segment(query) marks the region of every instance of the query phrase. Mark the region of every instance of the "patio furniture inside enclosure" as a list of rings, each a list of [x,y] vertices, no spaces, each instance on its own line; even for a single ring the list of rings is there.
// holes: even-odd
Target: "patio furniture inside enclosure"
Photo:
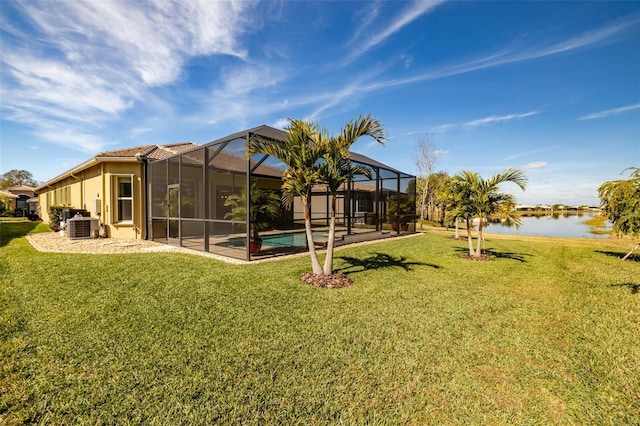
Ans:
[[[201,146],[161,160],[150,160],[148,167],[148,211],[149,238],[158,242],[248,260],[306,250],[307,243],[304,231],[304,219],[301,201],[297,196],[290,208],[282,206],[277,214],[256,216],[251,201],[257,194],[274,193],[281,197],[282,175],[286,167],[278,159],[263,155],[246,156],[247,141],[257,136],[273,143],[280,143],[286,136],[285,132],[266,126],[260,126]],[[336,244],[387,237],[415,231],[415,177],[396,170],[362,155],[351,153],[351,161],[369,167],[372,177],[359,176],[341,188],[337,201],[337,223]],[[319,185],[314,189],[311,201],[311,216],[314,244],[320,248],[326,243],[329,221],[330,195],[324,186]],[[256,226],[263,244],[258,253],[250,253],[251,231]]]

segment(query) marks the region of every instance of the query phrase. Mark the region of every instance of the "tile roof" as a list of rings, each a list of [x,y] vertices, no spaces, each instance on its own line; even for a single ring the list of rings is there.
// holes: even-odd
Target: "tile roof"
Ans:
[[[135,161],[138,155],[154,160],[166,158],[186,150],[192,149],[200,145],[193,142],[182,142],[173,144],[161,145],[151,144],[100,152],[89,160],[73,168],[37,187],[32,189],[39,190],[71,175],[87,168],[98,162],[113,160],[111,161]]]
[[[126,148],[102,152],[98,153],[95,157],[112,157],[116,158],[127,157],[134,157],[138,154],[145,155],[152,150],[158,146],[149,144],[141,146]]]
[[[25,185],[16,185],[8,188],[7,187],[7,191],[14,191],[33,192],[35,189],[35,187],[33,187]]]
[[[15,199],[19,198],[18,196],[7,191],[1,190],[0,191],[0,197]]]
[[[198,146],[198,144],[193,142],[182,142],[173,144],[161,145],[150,144],[140,146],[107,151],[99,153],[94,157],[99,158],[135,158],[138,154],[153,159],[160,159],[168,157],[175,154]]]
[[[161,145],[157,146],[153,151],[148,153],[147,157],[154,160],[163,159],[178,153],[194,148],[199,146],[199,144],[192,142],[184,142],[178,143],[165,145]]]

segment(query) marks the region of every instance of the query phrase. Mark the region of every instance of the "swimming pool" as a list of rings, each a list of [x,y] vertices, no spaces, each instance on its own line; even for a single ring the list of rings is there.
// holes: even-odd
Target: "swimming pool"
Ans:
[[[262,235],[262,247],[306,247],[307,245],[305,232],[290,232],[292,233],[287,233],[267,235]],[[245,237],[236,237],[228,240],[228,245],[235,247],[243,247],[245,244]],[[315,240],[323,239],[327,231],[315,231],[312,233],[314,241]]]

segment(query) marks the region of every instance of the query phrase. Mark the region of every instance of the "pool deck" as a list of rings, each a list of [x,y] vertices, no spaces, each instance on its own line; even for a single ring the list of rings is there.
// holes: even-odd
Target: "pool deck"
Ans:
[[[83,239],[71,240],[53,232],[27,235],[27,239],[34,248],[42,252],[73,254],[92,254],[97,255],[114,254],[153,253],[163,252],[191,254],[218,260],[233,264],[244,264],[269,261],[275,261],[285,258],[308,255],[308,250],[304,247],[288,249],[282,247],[271,250],[263,250],[260,254],[252,255],[252,260],[248,262],[241,258],[245,252],[244,246],[233,249],[219,250],[220,246],[216,247],[217,252],[213,253],[188,247],[199,247],[200,243],[183,240],[183,248],[146,240],[129,240],[109,238]],[[336,233],[336,250],[355,245],[376,243],[386,238],[402,238],[420,235],[420,233],[402,233],[398,237],[393,231],[377,231],[385,233],[372,240],[373,232],[354,234],[347,236]],[[314,241],[316,248],[321,250],[326,249],[327,237]]]

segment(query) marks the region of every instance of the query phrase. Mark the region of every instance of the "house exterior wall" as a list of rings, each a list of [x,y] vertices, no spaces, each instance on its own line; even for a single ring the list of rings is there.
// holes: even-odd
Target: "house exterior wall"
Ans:
[[[107,225],[109,237],[128,239],[143,239],[145,234],[144,223],[143,164],[137,161],[127,161],[99,162],[77,173],[72,173],[39,191],[40,215],[44,221],[49,221],[49,207],[59,205],[79,209],[84,209],[90,212],[92,217],[99,217],[101,224]],[[131,178],[132,200],[132,221],[118,221],[118,192],[117,177]]]
[[[67,206],[75,208],[82,208],[80,202],[81,186],[80,182],[76,179],[70,177],[61,180],[50,186],[39,191],[38,197],[39,205],[39,215],[43,220],[48,222],[50,218],[49,213],[49,207],[58,205]]]

